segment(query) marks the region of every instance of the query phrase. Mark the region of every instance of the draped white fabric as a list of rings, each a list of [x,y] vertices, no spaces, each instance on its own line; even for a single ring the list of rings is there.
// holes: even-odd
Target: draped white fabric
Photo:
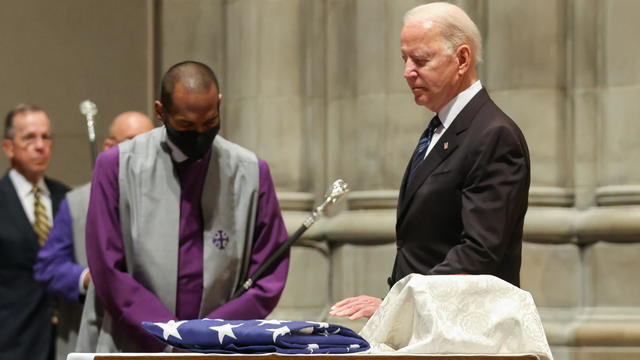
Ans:
[[[502,355],[531,354],[536,355],[542,360],[553,360],[537,310],[530,294],[498,278],[488,275],[453,275],[429,276],[410,274],[394,285],[376,312],[366,324],[360,334],[371,344],[371,353],[397,352],[401,353]]]

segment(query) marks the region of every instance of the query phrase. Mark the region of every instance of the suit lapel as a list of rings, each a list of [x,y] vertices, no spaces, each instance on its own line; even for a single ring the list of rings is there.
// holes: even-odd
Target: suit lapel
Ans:
[[[65,195],[65,191],[59,191],[59,189],[57,185],[45,177],[45,181],[51,195],[52,211],[54,218],[57,213],[57,212],[60,202],[61,202]]]
[[[399,205],[398,218],[398,223],[400,223],[400,219],[403,218],[414,195],[417,190],[441,163],[445,161],[458,147],[458,134],[452,131],[454,128],[449,128],[439,140],[420,165],[416,168],[415,173],[411,179],[405,185],[406,190]],[[448,143],[447,149],[444,148],[444,143]]]
[[[9,215],[12,219],[12,223],[16,224],[20,228],[25,229],[29,229],[33,232],[33,227],[29,221],[15,188],[7,172],[6,174],[0,181],[0,188],[3,193],[4,191],[4,196],[6,203],[6,209],[15,209],[14,211],[10,211]],[[18,211],[19,208],[22,211]],[[35,235],[35,232],[32,233]]]
[[[408,164],[407,164],[401,184],[398,199],[398,203],[399,205],[403,203],[406,190],[407,183],[410,170],[412,158],[411,157]],[[397,219],[398,217],[399,219],[401,206],[397,206]]]
[[[424,160],[416,169],[411,181],[408,181],[408,177],[409,167],[405,172],[399,196],[397,225],[400,225],[405,216],[413,197],[420,186],[424,183],[437,167],[443,163],[457,149],[464,139],[464,133],[470,125],[481,106],[489,99],[486,89],[482,88],[461,111],[456,117],[451,125],[440,138]]]

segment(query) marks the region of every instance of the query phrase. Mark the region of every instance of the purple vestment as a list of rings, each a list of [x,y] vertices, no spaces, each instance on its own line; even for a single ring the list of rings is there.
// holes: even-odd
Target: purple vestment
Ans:
[[[81,301],[81,297],[79,287],[79,279],[85,267],[77,263],[75,258],[72,220],[67,199],[65,198],[60,204],[59,210],[54,219],[54,223],[47,240],[38,253],[37,261],[34,267],[34,275],[37,281],[42,282],[47,290],[69,301],[77,303]]]
[[[119,150],[117,146],[102,153],[98,158],[93,178],[86,230],[88,260],[97,295],[113,318],[115,327],[135,339],[137,344],[145,351],[161,351],[165,346],[147,333],[140,325],[141,321],[164,322],[197,317],[202,294],[203,248],[203,229],[200,199],[210,156],[192,164],[176,165],[181,184],[179,241],[176,310],[168,309],[156,295],[144,287],[127,272],[119,214]],[[262,262],[286,240],[287,235],[267,163],[258,158],[259,174],[259,194],[252,248],[249,264],[249,275],[253,273]],[[243,295],[211,311],[206,317],[237,320],[263,318],[273,310],[284,288],[288,269],[288,255]],[[165,189],[154,189],[160,196]]]

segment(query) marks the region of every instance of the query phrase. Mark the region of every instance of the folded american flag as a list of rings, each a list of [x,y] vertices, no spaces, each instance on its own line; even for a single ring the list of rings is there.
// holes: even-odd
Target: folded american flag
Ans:
[[[263,353],[308,354],[345,353],[365,351],[369,349],[369,344],[353,331],[347,328],[322,322],[299,321],[261,320],[235,320],[205,319],[198,320],[176,321],[171,320],[166,323],[143,322],[142,326],[159,339],[175,348],[189,351],[205,353]]]

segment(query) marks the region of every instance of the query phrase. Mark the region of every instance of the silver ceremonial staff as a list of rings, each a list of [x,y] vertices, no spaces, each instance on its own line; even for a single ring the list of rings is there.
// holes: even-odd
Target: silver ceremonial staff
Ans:
[[[261,278],[263,273],[277,260],[279,260],[283,253],[292,246],[295,241],[299,239],[306,230],[312,226],[321,215],[324,215],[325,210],[331,205],[335,203],[345,194],[349,191],[347,183],[339,179],[334,182],[325,195],[325,199],[323,203],[316,208],[302,224],[295,233],[288,237],[286,241],[262,263],[255,273],[240,286],[234,293],[230,299],[234,299],[240,296],[252,286],[256,280]]]
[[[95,133],[94,122],[95,116],[98,112],[95,103],[89,100],[85,100],[79,104],[80,112],[85,116],[86,120],[87,127],[88,133],[89,143],[91,154],[91,158],[92,170],[95,166],[95,163],[97,155],[97,146],[95,140]]]

